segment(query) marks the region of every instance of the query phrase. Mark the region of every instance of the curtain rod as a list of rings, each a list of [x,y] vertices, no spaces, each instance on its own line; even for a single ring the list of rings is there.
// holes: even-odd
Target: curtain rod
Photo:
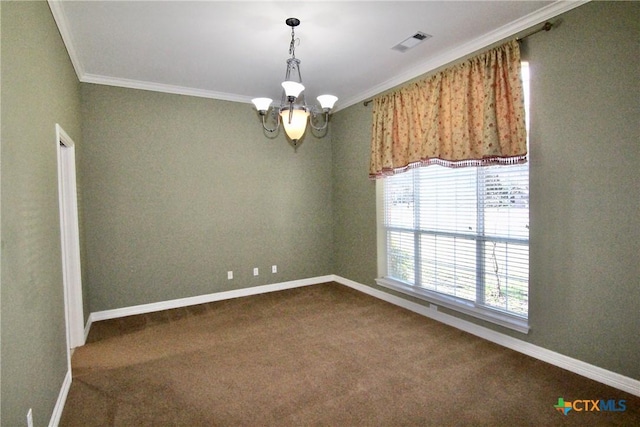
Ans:
[[[543,26],[524,35],[516,39],[517,41],[521,41],[524,39],[529,37],[542,31],[548,31],[552,29],[554,25],[554,24],[550,23],[552,22],[546,21]]]
[[[527,38],[533,35],[543,31],[548,31],[552,29],[554,25],[554,24],[548,21],[543,24],[543,26],[524,35],[516,39],[516,41],[521,42],[522,40]],[[372,101],[373,103],[373,99],[370,99],[363,102],[363,104],[366,108]]]

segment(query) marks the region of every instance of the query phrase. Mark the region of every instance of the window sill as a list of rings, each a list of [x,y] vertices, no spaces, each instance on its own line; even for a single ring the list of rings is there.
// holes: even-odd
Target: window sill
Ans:
[[[379,285],[443,307],[486,321],[526,334],[530,331],[527,319],[523,319],[496,311],[477,307],[471,302],[467,303],[463,301],[424,289],[414,287],[398,281],[386,277],[374,279],[378,285]]]

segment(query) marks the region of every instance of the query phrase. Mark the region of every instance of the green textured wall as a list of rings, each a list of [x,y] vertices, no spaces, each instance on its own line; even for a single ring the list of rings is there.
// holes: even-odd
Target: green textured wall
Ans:
[[[87,267],[91,312],[331,274],[332,267],[331,138],[315,139],[308,134],[296,152],[285,140],[283,131],[276,140],[264,137],[258,116],[251,105],[184,96],[87,84],[81,84],[84,140],[82,172],[85,182],[83,206],[85,212]],[[272,275],[270,265],[278,265],[278,273]],[[260,276],[252,276],[253,267],[259,267]],[[234,271],[234,280],[227,280],[228,270]]]
[[[531,305],[532,341],[545,347],[640,380],[640,342],[637,338],[640,327],[640,264],[637,259],[640,252],[640,199],[638,191],[640,154],[638,116],[640,112],[640,75],[638,65],[640,54],[640,2],[591,2],[566,14],[556,30],[528,39],[525,54],[531,62],[531,200],[533,208],[531,215]]]
[[[55,123],[59,123],[80,146],[80,110],[78,82],[48,6],[46,2],[2,2],[1,17],[2,36],[1,51],[1,124],[1,210],[2,249],[1,306],[1,376],[2,426],[25,426],[27,410],[33,408],[34,423],[39,426],[48,424],[67,370],[63,292],[60,243]]]
[[[1,2],[1,221],[1,375],[2,425],[25,425],[27,409],[33,408],[36,425],[47,425],[67,370],[66,362],[55,148],[55,123],[59,123],[76,142],[83,237],[83,273],[87,308],[96,311],[334,273],[373,287],[376,274],[375,185],[367,179],[371,110],[359,103],[335,114],[330,139],[308,138],[295,154],[282,135],[273,141],[264,137],[251,105],[85,84],[79,85],[46,2]],[[526,336],[468,319],[546,348],[640,380],[638,331],[640,294],[640,241],[638,185],[640,88],[638,71],[640,4],[636,2],[591,2],[563,15],[561,26],[530,38],[522,47],[532,71],[531,188],[531,333]],[[226,270],[234,270],[235,280],[227,281]],[[272,263],[279,266],[278,274],[268,272]],[[252,277],[252,267],[260,267],[261,275]]]
[[[640,112],[640,76],[638,65],[640,54],[640,2],[592,2],[564,14],[559,25],[551,31],[530,37],[523,45],[523,53],[531,64],[531,159],[530,314],[531,332],[524,335],[462,316],[458,316],[557,352],[636,379],[640,379],[640,342],[637,337],[640,329],[640,225],[639,169],[640,156],[638,116]],[[371,119],[360,103],[337,113],[333,132],[334,154],[334,211],[336,262],[336,274],[371,286],[376,275],[375,252],[370,249],[375,243],[375,190],[365,183]]]
[[[333,169],[333,204],[334,208],[333,219],[334,234],[335,274],[363,284],[373,284],[377,273],[376,254],[376,215],[375,182],[368,178],[371,127],[372,119],[372,105],[365,107],[361,102],[335,114],[332,119]]]

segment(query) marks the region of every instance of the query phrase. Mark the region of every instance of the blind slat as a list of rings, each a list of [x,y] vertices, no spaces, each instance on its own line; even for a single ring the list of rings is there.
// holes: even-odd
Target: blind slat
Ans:
[[[384,223],[387,228],[387,258],[388,276],[420,288],[440,293],[485,307],[524,317],[528,315],[529,235],[529,191],[528,164],[475,168],[447,168],[434,165],[415,169],[386,178],[384,184]],[[409,231],[392,231],[400,227]]]

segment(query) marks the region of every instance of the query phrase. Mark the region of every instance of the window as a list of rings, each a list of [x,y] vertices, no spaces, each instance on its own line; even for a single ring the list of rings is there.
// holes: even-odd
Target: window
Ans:
[[[524,332],[528,331],[529,263],[529,168],[527,163],[519,165],[457,168],[447,168],[436,165],[414,169],[380,180],[381,196],[379,201],[380,225],[380,284],[447,307]],[[525,78],[525,104],[528,97]]]

